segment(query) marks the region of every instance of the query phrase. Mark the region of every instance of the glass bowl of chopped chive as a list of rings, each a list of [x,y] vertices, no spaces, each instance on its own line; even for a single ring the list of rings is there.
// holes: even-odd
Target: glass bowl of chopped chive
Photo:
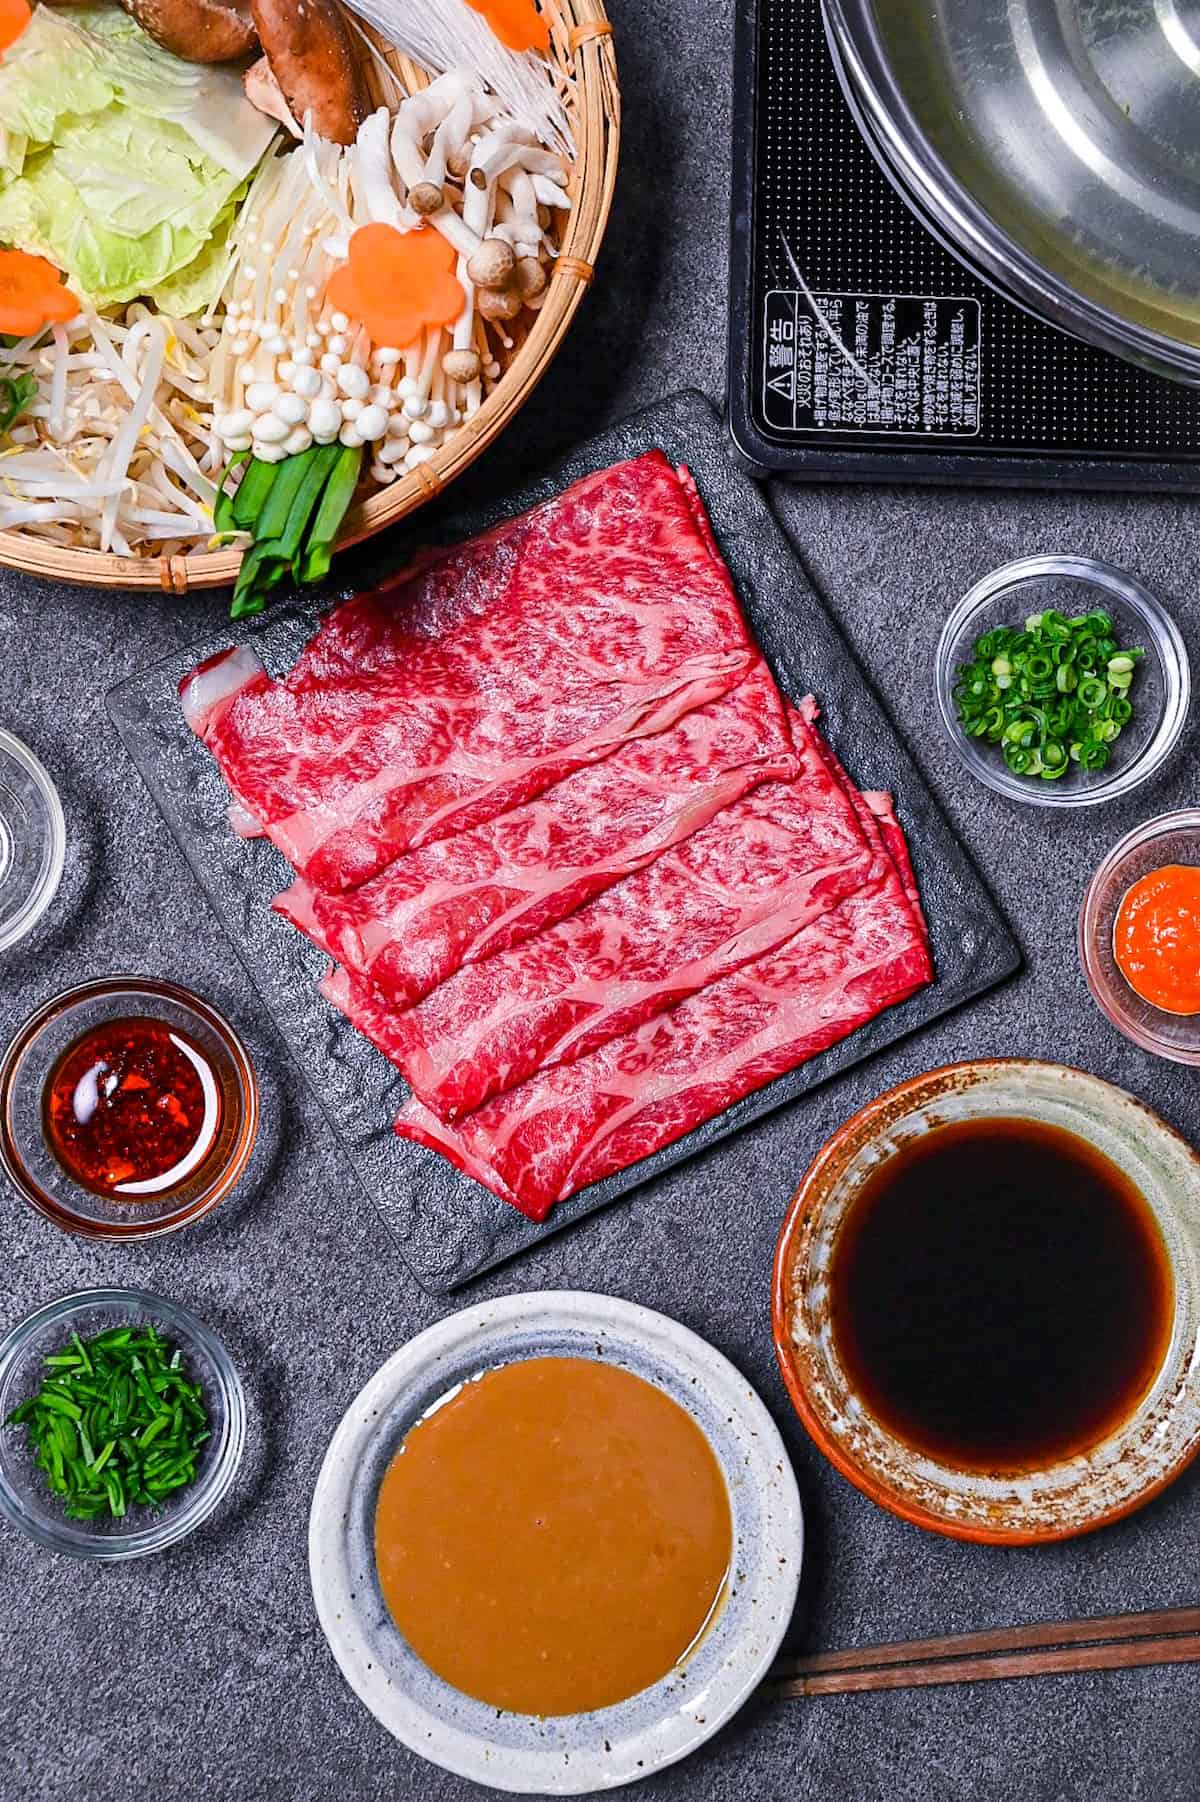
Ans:
[[[210,1515],[229,1489],[243,1452],[246,1410],[240,1378],[220,1340],[186,1309],[159,1296],[132,1290],[104,1288],[75,1293],[41,1308],[7,1333],[0,1351],[0,1513],[43,1546],[89,1560],[127,1559],[162,1550],[180,1541]]]
[[[969,771],[993,790],[1019,801],[1045,807],[1085,807],[1126,794],[1152,776],[1172,751],[1184,726],[1190,695],[1189,664],[1181,635],[1155,596],[1135,579],[1112,566],[1077,556],[1036,556],[1013,562],[984,577],[957,605],[945,624],[935,657],[938,706],[950,742]]]

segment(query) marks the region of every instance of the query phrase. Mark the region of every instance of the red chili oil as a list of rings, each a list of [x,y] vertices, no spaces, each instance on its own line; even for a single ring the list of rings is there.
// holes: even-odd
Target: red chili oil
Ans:
[[[43,1117],[47,1144],[69,1176],[94,1193],[132,1200],[156,1198],[178,1187],[199,1168],[216,1141],[222,1114],[221,1092],[209,1058],[189,1037],[162,1021],[144,1016],[109,1020],[93,1028],[66,1049],[52,1071],[44,1092]]]

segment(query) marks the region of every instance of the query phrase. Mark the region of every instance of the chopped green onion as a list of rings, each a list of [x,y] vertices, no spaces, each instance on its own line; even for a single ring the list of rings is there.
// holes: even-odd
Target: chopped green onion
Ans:
[[[978,637],[969,660],[957,670],[953,691],[959,724],[969,737],[996,745],[1010,770],[1020,775],[1058,781],[1073,765],[1090,772],[1105,767],[1113,745],[1134,712],[1129,696],[1142,648],[1118,646],[1110,616],[1101,610],[1070,618],[1052,609],[1027,616],[1022,627],[997,626]]]

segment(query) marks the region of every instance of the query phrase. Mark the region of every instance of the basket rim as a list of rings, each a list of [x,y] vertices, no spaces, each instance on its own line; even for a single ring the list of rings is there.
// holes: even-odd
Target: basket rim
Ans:
[[[539,0],[551,23],[552,39],[564,86],[573,81],[576,157],[572,170],[571,204],[544,301],[522,345],[470,422],[452,435],[427,462],[371,496],[353,512],[336,550],[348,549],[399,522],[442,491],[497,439],[534,389],[557,352],[590,283],[611,210],[620,140],[620,100],[612,27],[601,0]],[[116,553],[50,544],[17,528],[0,532],[0,565],[37,577],[76,586],[181,594],[233,585],[243,558],[240,550],[215,551],[198,556],[127,558]],[[392,52],[401,67],[414,68]]]

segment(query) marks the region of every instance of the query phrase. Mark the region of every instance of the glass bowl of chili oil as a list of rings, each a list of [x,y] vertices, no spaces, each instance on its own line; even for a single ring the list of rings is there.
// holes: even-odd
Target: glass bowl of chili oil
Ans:
[[[46,1548],[88,1560],[127,1560],[163,1550],[186,1537],[211,1515],[232,1486],[243,1454],[246,1432],[245,1398],[238,1372],[221,1340],[181,1304],[135,1289],[98,1288],[69,1295],[42,1307],[12,1328],[0,1343],[0,1516]],[[74,1456],[104,1459],[109,1446],[89,1443],[110,1427],[93,1419],[92,1409],[110,1407],[113,1397],[94,1392],[105,1383],[96,1341],[128,1333],[134,1344],[149,1328],[159,1337],[165,1363],[173,1360],[192,1404],[186,1430],[193,1453],[185,1478],[175,1479],[170,1460],[179,1427],[169,1418],[163,1430],[139,1431],[139,1451],[124,1456],[119,1439],[106,1461],[121,1483],[112,1485],[117,1512],[105,1504],[90,1518],[72,1518],[63,1496],[55,1493],[36,1459],[33,1439],[25,1423],[3,1424],[50,1379],[60,1385],[80,1345],[94,1367],[92,1376],[73,1371],[81,1389],[65,1419]],[[153,1494],[152,1505],[137,1504],[129,1497],[131,1456],[144,1468]]]
[[[1156,597],[1134,578],[1110,565],[1082,557],[1047,554],[1015,561],[986,575],[958,602],[945,623],[934,660],[937,700],[945,733],[963,765],[982,783],[1011,800],[1045,808],[1082,808],[1125,796],[1153,776],[1173,750],[1184,727],[1191,696],[1188,656],[1178,629]],[[1064,753],[1054,732],[1055,710],[1070,695],[1059,687],[1057,669],[1048,673],[1049,696],[1032,695],[1028,709],[1029,743],[1013,746],[1015,761],[1027,761],[1033,773],[1018,773],[1006,758],[1004,745],[966,729],[960,717],[960,684],[982,637],[1004,627],[1019,632],[1034,618],[1052,612],[1076,628],[1089,616],[1104,615],[1112,627],[1098,636],[1115,641],[1118,654],[1137,649],[1143,654],[1130,660],[1129,683],[1113,696],[1119,716],[1115,722],[1101,719],[1093,746],[1091,728],[1080,730],[1082,759]],[[994,724],[1000,730],[1023,723],[1009,717],[1016,709],[1000,706]],[[1016,691],[992,698],[1002,704]]]
[[[234,1028],[209,1004],[172,983],[144,977],[115,977],[77,985],[46,1002],[21,1026],[0,1062],[0,1166],[32,1208],[61,1228],[87,1237],[119,1241],[149,1239],[180,1230],[207,1215],[229,1195],[245,1171],[256,1137],[259,1114],[258,1086],[249,1055]]]

